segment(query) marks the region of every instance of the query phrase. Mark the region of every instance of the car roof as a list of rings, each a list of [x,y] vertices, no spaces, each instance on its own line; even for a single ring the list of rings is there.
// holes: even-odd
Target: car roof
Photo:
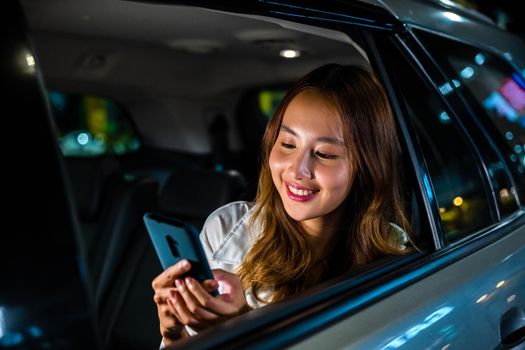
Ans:
[[[519,67],[523,68],[525,64],[525,52],[522,41],[515,35],[501,29],[488,17],[477,11],[462,6],[449,0],[363,0],[363,1],[383,8],[402,22],[412,27],[418,27],[448,35],[476,45],[495,52],[505,57]]]
[[[159,1],[137,1],[95,0],[80,2],[73,0],[55,0],[51,4],[36,0],[22,0],[31,24],[49,30],[71,31],[71,33],[107,36],[109,32],[114,38],[151,43],[167,41],[171,39],[165,35],[175,27],[198,28],[199,23],[205,23],[213,27],[214,23],[221,27],[229,26],[228,22],[223,22],[221,16],[209,16],[200,20],[193,16],[195,9],[178,7],[168,3],[164,4]],[[466,8],[449,0],[352,0],[345,3],[363,3],[381,8],[403,23],[425,28],[458,37],[504,54],[515,51],[524,51],[519,49],[523,44],[519,38],[497,27],[491,19],[477,11]],[[144,13],[155,20],[146,21]],[[525,54],[521,54],[519,60],[525,62]],[[220,36],[220,30],[215,34]]]

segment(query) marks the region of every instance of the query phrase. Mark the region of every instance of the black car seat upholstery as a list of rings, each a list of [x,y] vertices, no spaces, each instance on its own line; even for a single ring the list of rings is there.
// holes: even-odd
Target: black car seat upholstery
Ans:
[[[232,201],[237,200],[242,197],[246,188],[246,183],[243,175],[238,172],[232,170],[219,172],[212,170],[205,169],[194,170],[192,169],[175,171],[169,176],[162,189],[159,195],[159,210],[168,215],[174,216],[181,220],[191,223],[200,231],[208,215],[220,206]]]
[[[129,177],[119,167],[117,160],[110,155],[91,158],[79,157],[65,158],[74,195],[76,199],[81,230],[81,236],[88,259],[88,273],[94,292],[94,297],[103,338],[109,338],[116,319],[121,311],[122,300],[128,292],[132,277],[140,262],[133,253],[141,254],[136,247],[139,242],[144,246],[144,239],[147,235],[143,223],[143,215],[157,206],[158,183],[147,177]]]

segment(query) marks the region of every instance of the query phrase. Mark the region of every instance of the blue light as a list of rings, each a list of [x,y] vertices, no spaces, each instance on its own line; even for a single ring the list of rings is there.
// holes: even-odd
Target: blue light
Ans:
[[[439,85],[439,89],[442,95],[445,95],[450,93],[454,90],[453,89],[452,85],[448,82],[447,82],[440,86]]]
[[[499,114],[506,117],[508,121],[514,122],[518,119],[518,115],[516,111],[502,95],[497,91],[493,91],[483,102],[484,108],[491,110],[495,110]]]
[[[6,331],[5,323],[4,312],[4,308],[2,307],[0,307],[0,339],[2,338]]]
[[[431,201],[433,200],[433,194],[429,180],[426,174],[423,175],[423,180],[426,192],[430,202]]]
[[[32,337],[37,338],[42,336],[43,334],[43,333],[42,329],[36,326],[31,326],[28,328],[28,332]]]
[[[459,88],[461,85],[460,81],[459,81],[455,79],[453,79],[452,82],[454,86],[454,87]]]
[[[77,137],[77,142],[81,145],[83,146],[87,144],[88,143],[90,138],[88,134],[83,132],[81,133],[79,133]]]
[[[462,78],[466,79],[470,79],[475,73],[474,69],[472,67],[468,66],[461,70],[460,74]]]
[[[58,92],[49,92],[48,95],[49,100],[52,105],[58,110],[65,110],[66,100],[65,94]]]
[[[439,118],[440,121],[445,124],[450,122],[450,118],[446,112],[444,111],[440,113]]]
[[[512,162],[516,162],[518,159],[516,155],[515,154],[511,154],[510,157],[510,159]]]
[[[476,64],[479,65],[483,65],[485,62],[485,57],[482,53],[478,53],[475,57],[474,59]]]
[[[512,73],[512,75],[513,81],[517,84],[523,89],[525,90],[525,80],[523,76],[516,72]]]
[[[444,317],[452,311],[454,307],[448,306],[444,306],[435,311],[425,318],[422,323],[417,324],[412,327],[400,336],[389,342],[388,344],[381,348],[381,350],[393,350],[398,348],[414,337],[419,333],[432,325]]]
[[[19,332],[8,332],[4,334],[4,335],[0,340],[0,348],[7,347],[12,347],[16,346],[20,344],[24,341],[24,336]]]
[[[522,152],[522,146],[518,144],[514,146],[514,149],[515,153],[519,154],[520,153]]]
[[[505,134],[506,139],[510,141],[511,140],[512,140],[514,136],[512,132],[508,131]]]

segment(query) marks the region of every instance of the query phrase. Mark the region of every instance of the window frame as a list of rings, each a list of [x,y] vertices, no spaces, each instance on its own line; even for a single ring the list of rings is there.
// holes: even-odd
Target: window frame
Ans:
[[[481,105],[474,97],[470,91],[457,90],[457,101],[454,103],[464,109],[469,118],[476,126],[480,133],[478,140],[483,136],[483,141],[487,142],[490,147],[504,166],[505,175],[512,186],[521,190],[521,193],[516,197],[518,207],[517,211],[524,208],[525,204],[520,197],[525,197],[525,186],[519,186],[516,180],[517,174],[512,170],[506,157],[503,156],[502,149],[506,144],[501,134]],[[514,62],[510,61],[503,55],[492,48],[477,44],[457,38],[453,38],[442,33],[438,33],[419,26],[411,26],[415,30],[456,42],[470,47],[474,49],[478,49],[488,53],[500,59],[515,71],[521,71]],[[440,59],[433,58],[431,53],[425,47],[425,45],[418,36],[417,32],[412,32],[413,37],[427,54],[435,63]],[[452,70],[445,66],[437,64],[446,80],[451,82]],[[498,217],[501,222],[502,216],[499,212]]]
[[[493,216],[493,222],[484,227],[469,233],[457,240],[450,242],[446,241],[443,230],[439,232],[444,247],[457,244],[476,235],[481,234],[497,224],[502,220],[498,205],[497,199],[494,194],[494,185],[491,180],[488,171],[488,165],[482,151],[479,147],[483,145],[483,141],[487,141],[486,138],[481,139],[480,134],[479,125],[476,125],[472,119],[470,114],[463,116],[463,107],[459,96],[444,96],[439,93],[438,81],[446,81],[447,77],[443,75],[439,66],[420,43],[408,29],[407,32],[396,34],[399,44],[411,57],[412,62],[417,69],[420,75],[425,77],[426,82],[434,91],[437,97],[441,99],[443,103],[451,113],[450,117],[456,122],[458,129],[464,138],[467,144],[473,152],[488,199],[491,213]]]

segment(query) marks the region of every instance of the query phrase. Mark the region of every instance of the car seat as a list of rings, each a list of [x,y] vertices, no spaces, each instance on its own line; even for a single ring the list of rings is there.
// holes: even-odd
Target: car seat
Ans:
[[[213,170],[203,169],[188,169],[174,171],[168,178],[160,192],[159,199],[159,209],[166,214],[174,216],[181,220],[191,223],[200,231],[208,215],[219,207],[229,202],[240,199],[243,194],[246,187],[246,182],[243,175],[238,172],[233,170],[218,172]]]
[[[116,159],[108,155],[96,157],[67,157],[66,162],[70,177],[70,181],[77,204],[79,221],[81,230],[81,241],[86,251],[88,263],[88,273],[94,292],[95,303],[103,339],[108,337],[122,306],[119,302],[129,291],[130,279],[140,261],[130,255],[138,241],[142,241],[144,236],[147,236],[142,219],[144,213],[154,209],[157,203],[158,183],[150,178],[127,176],[120,168]]]

